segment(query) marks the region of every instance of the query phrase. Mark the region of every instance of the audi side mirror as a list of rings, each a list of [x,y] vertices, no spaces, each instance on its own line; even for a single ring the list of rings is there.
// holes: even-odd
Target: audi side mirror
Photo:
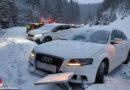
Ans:
[[[111,44],[123,44],[123,43],[122,39],[117,38],[113,40],[111,40]]]

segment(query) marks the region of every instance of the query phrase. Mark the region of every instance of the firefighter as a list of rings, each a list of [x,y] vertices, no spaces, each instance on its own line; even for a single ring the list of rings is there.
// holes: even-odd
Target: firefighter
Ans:
[[[26,30],[27,28],[26,32],[28,32],[30,29],[30,25],[28,25],[30,24],[26,25]]]
[[[30,27],[32,27],[29,29],[33,30],[34,28],[34,23],[32,23]]]

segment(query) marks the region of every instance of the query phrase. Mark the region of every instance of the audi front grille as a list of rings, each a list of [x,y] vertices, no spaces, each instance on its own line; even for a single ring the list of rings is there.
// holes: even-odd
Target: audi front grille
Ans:
[[[52,73],[52,72],[44,70],[45,69],[38,68],[37,63],[37,61],[43,63],[45,63],[49,65],[53,65],[56,66],[56,72],[54,73],[58,73],[60,68],[62,64],[64,59],[63,58],[50,55],[39,53],[37,53],[36,56],[36,63],[35,61],[36,65],[36,69],[41,70],[47,73]]]

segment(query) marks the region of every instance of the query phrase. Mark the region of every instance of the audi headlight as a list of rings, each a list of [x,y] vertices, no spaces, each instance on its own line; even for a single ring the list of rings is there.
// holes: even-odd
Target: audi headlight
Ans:
[[[71,59],[67,64],[67,66],[80,66],[89,65],[93,63],[93,59],[92,58],[88,58],[86,59]]]
[[[34,58],[35,54],[33,50],[30,54],[31,57]]]
[[[42,34],[36,34],[35,37],[42,37]]]

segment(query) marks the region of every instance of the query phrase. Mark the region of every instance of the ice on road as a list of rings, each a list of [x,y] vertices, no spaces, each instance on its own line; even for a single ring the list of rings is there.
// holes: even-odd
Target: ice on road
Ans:
[[[33,47],[37,46],[37,44],[33,42],[26,39],[25,28],[26,27],[13,27],[15,28],[6,29],[6,33],[2,36],[0,38],[0,76],[6,84],[12,87],[14,87],[12,86],[19,88],[19,90],[56,90],[58,89],[55,84],[49,85],[34,86],[34,82],[35,82],[41,79],[42,77],[29,73],[28,68],[28,61],[29,55],[33,48]],[[130,63],[127,65],[122,65],[110,74],[105,78],[105,83],[103,84],[95,84],[90,86],[87,90],[130,90]]]

